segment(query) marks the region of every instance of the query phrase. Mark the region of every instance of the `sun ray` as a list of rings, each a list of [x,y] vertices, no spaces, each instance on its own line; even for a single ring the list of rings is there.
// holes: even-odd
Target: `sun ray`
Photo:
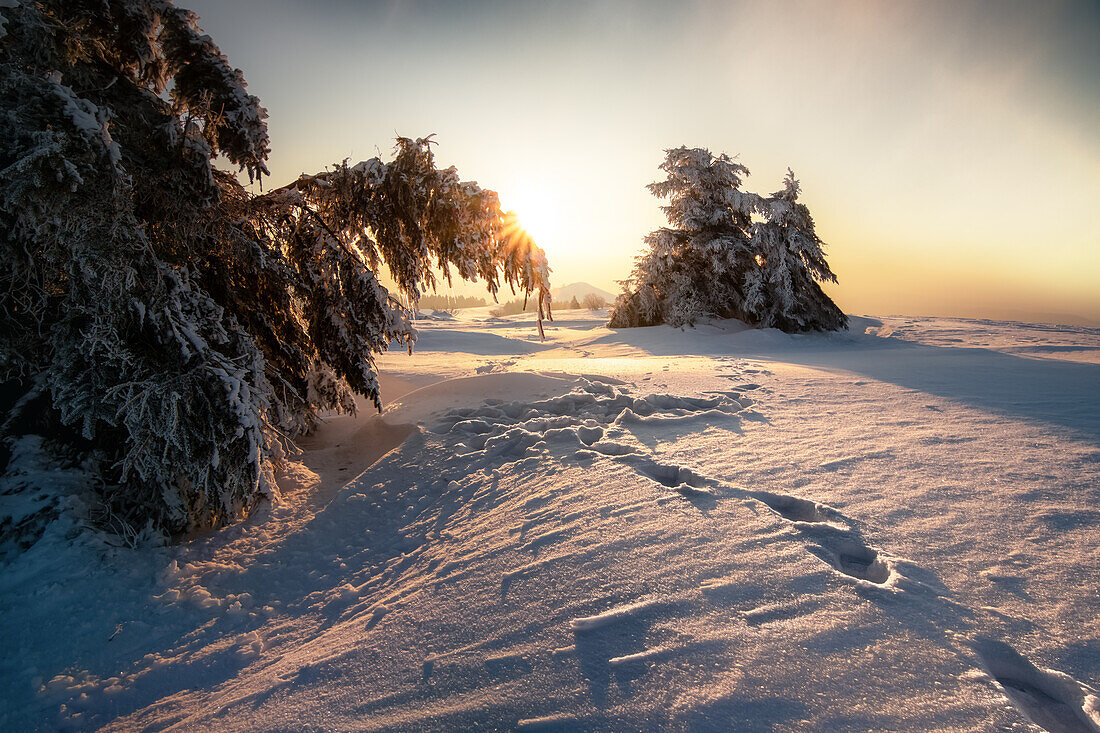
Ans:
[[[561,246],[561,225],[560,220],[561,212],[555,198],[534,184],[518,186],[502,195],[502,203],[506,209],[511,209],[515,217],[515,226],[520,227],[541,247],[549,253]]]

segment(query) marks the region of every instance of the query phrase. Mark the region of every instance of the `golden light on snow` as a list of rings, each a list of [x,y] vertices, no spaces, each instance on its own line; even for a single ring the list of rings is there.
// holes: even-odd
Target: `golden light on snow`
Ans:
[[[666,224],[660,202],[644,187],[662,176],[657,168],[667,147],[700,146],[737,156],[753,172],[744,185],[750,190],[773,192],[791,165],[840,281],[825,288],[845,311],[1057,319],[1068,313],[1100,321],[1100,252],[1095,233],[1100,227],[1100,137],[1096,136],[1095,3],[970,3],[872,2],[736,2],[539,4],[445,3],[429,14],[417,3],[266,3],[261,0],[188,0],[270,113],[273,186],[345,158],[361,160],[389,149],[396,131],[413,137],[435,132],[439,161],[498,193],[548,255],[556,285],[584,281],[613,292],[630,271],[648,233]],[[270,38],[296,44],[296,54],[272,54]]]

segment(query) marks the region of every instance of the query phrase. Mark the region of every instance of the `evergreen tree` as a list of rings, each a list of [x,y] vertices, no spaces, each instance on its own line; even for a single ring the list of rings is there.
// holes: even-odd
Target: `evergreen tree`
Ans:
[[[576,296],[573,296],[568,307],[572,310],[577,310],[581,308],[581,305]]]
[[[742,275],[753,259],[750,243],[751,216],[757,205],[755,198],[740,191],[742,178],[749,170],[724,155],[715,157],[707,150],[682,147],[666,151],[666,159],[659,168],[667,173],[667,179],[647,186],[656,197],[668,199],[668,205],[662,207],[670,224],[649,234],[644,240],[648,249],[637,261],[627,289],[612,308],[610,322],[612,327],[666,323],[675,326],[692,325],[696,319],[707,316],[742,317],[748,316],[737,306],[744,301]]]
[[[765,220],[753,224],[752,238],[757,265],[746,273],[745,306],[758,325],[793,332],[816,330],[840,330],[847,328],[847,318],[817,284],[823,281],[837,282],[825,259],[823,242],[816,235],[812,218],[807,207],[797,201],[801,187],[789,168],[783,188],[764,201]]]
[[[438,294],[433,293],[426,295],[422,295],[417,302],[417,307],[422,310],[442,310],[451,311],[459,309],[480,307],[487,305],[485,299],[473,296]]]
[[[825,262],[821,242],[816,236],[807,208],[797,202],[798,184],[790,174],[785,190],[768,199],[740,188],[748,169],[723,154],[715,157],[706,149],[682,147],[668,150],[661,167],[668,177],[647,187],[656,197],[669,199],[663,209],[670,224],[648,235],[644,241],[648,249],[640,256],[610,314],[610,327],[648,326],[663,323],[683,327],[705,317],[736,318],[760,327],[775,327],[790,331],[829,330],[846,327],[846,319],[817,284],[817,280],[836,280]]]
[[[394,160],[341,165],[256,196],[213,162],[220,156],[255,181],[268,174],[266,112],[191,13],[165,0],[42,0],[0,4],[0,251],[6,264],[0,276],[0,436],[39,432],[95,473],[102,498],[116,516],[137,527],[150,522],[170,532],[225,523],[273,491],[272,466],[295,435],[312,429],[318,410],[354,410],[353,393],[382,404],[373,358],[393,342],[410,349],[415,338],[406,310],[377,280],[383,265],[410,303],[441,278],[482,279],[494,295],[502,285],[537,295],[540,307],[549,304],[548,266],[543,251],[508,225],[494,192],[460,180],[454,168],[436,169],[429,139],[398,138]]]

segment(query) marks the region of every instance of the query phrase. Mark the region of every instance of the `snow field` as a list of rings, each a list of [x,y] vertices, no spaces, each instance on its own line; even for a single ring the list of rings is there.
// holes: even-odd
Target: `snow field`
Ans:
[[[359,419],[415,427],[400,444],[317,503],[322,471],[301,467],[283,477],[284,499],[238,527],[181,546],[131,556],[128,564],[95,565],[76,547],[47,567],[31,554],[2,573],[6,600],[17,581],[51,591],[4,605],[5,628],[58,628],[86,607],[63,646],[46,630],[19,640],[6,630],[5,677],[14,681],[4,726],[244,730],[319,729],[720,730],[1097,730],[1098,598],[1100,563],[1095,550],[1100,450],[1077,416],[1051,421],[871,378],[841,367],[811,368],[790,360],[791,339],[721,327],[694,334],[657,328],[620,342],[582,319],[547,329],[552,348],[467,359],[431,346],[436,327],[452,345],[464,329],[512,340],[517,319],[503,324],[472,321],[421,326],[425,352],[402,364],[409,390],[384,416]],[[850,364],[862,342],[871,367],[920,349],[876,336],[800,340],[799,359]],[[677,338],[698,343],[690,355],[672,359],[651,350]],[[744,338],[779,343],[774,354],[733,355]],[[347,459],[306,455],[321,469]],[[360,427],[334,421],[332,430],[351,437]],[[1095,406],[1096,393],[1084,392],[1076,400]]]

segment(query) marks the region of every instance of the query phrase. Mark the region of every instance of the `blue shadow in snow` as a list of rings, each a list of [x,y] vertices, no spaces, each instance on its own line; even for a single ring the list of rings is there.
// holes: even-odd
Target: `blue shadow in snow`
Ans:
[[[987,349],[928,346],[896,339],[856,334],[813,334],[789,336],[773,331],[724,332],[707,326],[695,333],[659,326],[618,330],[598,342],[624,344],[656,356],[676,356],[688,353],[709,356],[730,356],[765,359],[829,370],[841,370],[968,404],[986,410],[1038,420],[1085,433],[1093,438],[1100,437],[1100,365],[1021,357]]]
[[[458,329],[423,328],[419,333],[414,348],[414,353],[440,351],[473,354],[487,356],[510,356],[533,353],[557,347],[557,344],[538,341],[537,331],[532,330],[534,341],[508,337],[482,331],[474,332]]]

